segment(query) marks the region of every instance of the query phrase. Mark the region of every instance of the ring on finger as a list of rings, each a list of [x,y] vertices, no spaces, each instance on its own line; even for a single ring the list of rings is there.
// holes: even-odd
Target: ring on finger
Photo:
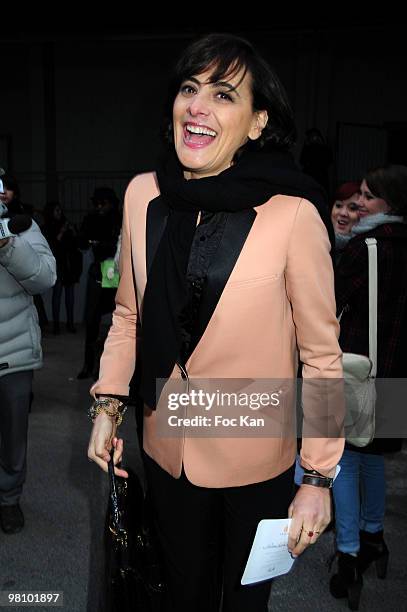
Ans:
[[[307,529],[306,533],[309,538],[311,538],[315,535],[319,535],[320,533],[320,531],[308,530]]]

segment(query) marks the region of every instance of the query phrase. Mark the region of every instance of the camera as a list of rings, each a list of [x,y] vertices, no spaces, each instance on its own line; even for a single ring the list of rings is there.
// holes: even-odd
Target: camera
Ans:
[[[0,199],[0,240],[6,239],[15,236],[20,233],[27,230],[31,225],[32,222],[30,216],[23,214],[18,214],[9,219],[8,214],[8,208]],[[5,191],[3,182],[0,177],[0,197]]]

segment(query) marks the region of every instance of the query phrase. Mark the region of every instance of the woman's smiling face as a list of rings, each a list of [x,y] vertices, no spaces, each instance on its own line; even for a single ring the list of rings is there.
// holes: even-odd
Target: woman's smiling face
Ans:
[[[355,193],[352,197],[344,200],[336,200],[332,208],[331,217],[335,232],[341,234],[346,234],[350,232],[354,224],[359,222],[359,211],[358,200],[359,194]]]
[[[174,143],[177,156],[184,169],[185,178],[200,178],[216,175],[231,166],[234,157],[239,148],[249,139],[256,140],[267,122],[267,111],[254,111],[252,101],[251,76],[247,71],[244,75],[242,70],[215,83],[210,82],[213,71],[208,70],[183,81],[174,102],[173,114]]]
[[[370,190],[365,180],[363,180],[361,186],[360,191],[361,191],[358,203],[359,205],[359,213],[360,217],[366,217],[364,216],[380,213],[387,213],[390,211],[390,207],[384,199],[375,196]]]

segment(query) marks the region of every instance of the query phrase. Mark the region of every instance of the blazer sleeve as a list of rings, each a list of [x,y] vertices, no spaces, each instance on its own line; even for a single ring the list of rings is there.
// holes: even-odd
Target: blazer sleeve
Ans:
[[[131,234],[130,230],[131,208],[132,202],[127,189],[124,205],[122,232],[122,240],[119,267],[120,280],[115,299],[116,304],[109,333],[105,343],[100,363],[99,378],[91,388],[90,393],[96,398],[96,394],[128,396],[130,382],[135,370],[136,356],[137,304],[133,272]]]
[[[343,430],[344,408],[342,354],[338,341],[339,333],[339,325],[336,316],[333,269],[328,234],[316,208],[308,201],[302,199],[298,207],[289,242],[286,272],[286,285],[296,332],[297,344],[302,364],[302,396],[303,418],[301,460],[303,466],[330,475],[342,456],[344,445]]]

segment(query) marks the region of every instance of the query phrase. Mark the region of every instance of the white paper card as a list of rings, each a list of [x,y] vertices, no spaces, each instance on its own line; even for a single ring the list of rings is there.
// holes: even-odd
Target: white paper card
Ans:
[[[289,572],[295,560],[291,556],[287,549],[288,539],[288,534],[291,523],[291,519],[265,519],[260,521],[258,526],[248,560],[241,581],[242,585],[250,584],[270,579]]]

